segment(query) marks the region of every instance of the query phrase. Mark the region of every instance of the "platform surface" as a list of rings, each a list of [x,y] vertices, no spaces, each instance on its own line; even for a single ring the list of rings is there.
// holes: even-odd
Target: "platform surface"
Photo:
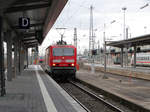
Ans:
[[[73,99],[53,80],[44,72],[42,70],[40,66],[36,65],[32,65],[27,69],[25,69],[23,73],[19,76],[17,76],[17,78],[10,82],[6,81],[6,89],[7,93],[6,96],[2,97],[0,97],[0,112],[87,112]]]
[[[132,67],[133,66],[122,67],[119,65],[107,65],[106,70],[108,73],[116,74],[125,76],[138,78],[141,79],[145,79],[150,81],[150,67],[141,67],[137,66],[136,68]],[[87,70],[93,67],[94,65],[95,70],[98,71],[104,71],[104,65],[100,64],[93,63],[95,64],[87,63],[82,64],[85,65],[81,68],[87,69]]]
[[[93,85],[96,87],[100,88],[111,93],[120,97],[126,100],[141,106],[145,108],[150,110],[150,81],[146,80],[139,79],[127,77],[115,75],[109,74],[108,73],[104,75],[108,77],[108,79],[103,79],[104,73],[99,72],[93,73],[91,71],[80,69],[77,73],[77,78],[83,81]]]

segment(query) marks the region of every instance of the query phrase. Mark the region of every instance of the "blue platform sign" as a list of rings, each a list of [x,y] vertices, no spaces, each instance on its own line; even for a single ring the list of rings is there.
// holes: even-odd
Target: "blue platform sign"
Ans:
[[[22,17],[20,17],[19,20],[19,28],[22,29],[29,29],[30,27],[30,18]]]

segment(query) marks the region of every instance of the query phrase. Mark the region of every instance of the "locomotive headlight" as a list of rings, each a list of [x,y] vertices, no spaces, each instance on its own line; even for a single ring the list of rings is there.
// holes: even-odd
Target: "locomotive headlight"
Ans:
[[[58,63],[62,61],[60,60],[53,60],[53,62],[58,62]]]
[[[70,62],[73,63],[75,61],[73,60],[66,60],[66,62]]]
[[[74,64],[72,64],[70,65],[74,66]]]
[[[53,64],[53,66],[56,66],[56,64]]]

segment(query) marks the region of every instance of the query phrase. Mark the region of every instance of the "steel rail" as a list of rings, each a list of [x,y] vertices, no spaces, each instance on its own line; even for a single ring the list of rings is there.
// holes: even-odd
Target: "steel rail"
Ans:
[[[88,112],[91,112],[87,107],[83,105],[80,101],[71,94],[65,90],[66,89],[61,86],[73,99],[82,107]]]
[[[102,102],[110,108],[116,112],[124,112],[124,111],[110,103],[106,101],[100,97],[93,93],[87,90],[75,83],[71,81],[68,82],[70,83],[77,87],[88,94],[96,99],[97,99]]]

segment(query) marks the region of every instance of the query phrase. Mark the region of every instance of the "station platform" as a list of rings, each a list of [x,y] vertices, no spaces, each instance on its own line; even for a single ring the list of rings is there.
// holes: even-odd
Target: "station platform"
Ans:
[[[133,102],[132,103],[144,108],[150,111],[150,81],[146,80],[145,80],[134,78],[127,77],[118,75],[114,75],[107,73],[105,74],[101,72],[97,72],[93,73],[89,70],[81,69],[77,72],[77,78],[82,81],[92,85],[103,90],[121,98],[129,102]],[[103,79],[104,75],[109,78],[104,78]]]
[[[130,77],[138,78],[141,79],[150,80],[150,67],[141,67],[137,66],[136,68],[132,67],[133,66],[122,67],[119,65],[107,65],[107,67],[106,72],[114,74],[119,75]],[[103,73],[104,69],[104,65],[100,64],[98,64],[94,63],[95,72],[96,71],[102,71]],[[87,70],[91,69],[92,64],[90,63],[84,63],[82,67],[82,68]]]
[[[6,91],[7,93],[4,97],[0,97],[0,112],[86,112],[77,102],[64,91],[61,87],[44,72],[43,71],[39,65],[31,65],[27,68],[29,69],[25,69],[22,74],[12,81],[10,82],[6,81]]]

